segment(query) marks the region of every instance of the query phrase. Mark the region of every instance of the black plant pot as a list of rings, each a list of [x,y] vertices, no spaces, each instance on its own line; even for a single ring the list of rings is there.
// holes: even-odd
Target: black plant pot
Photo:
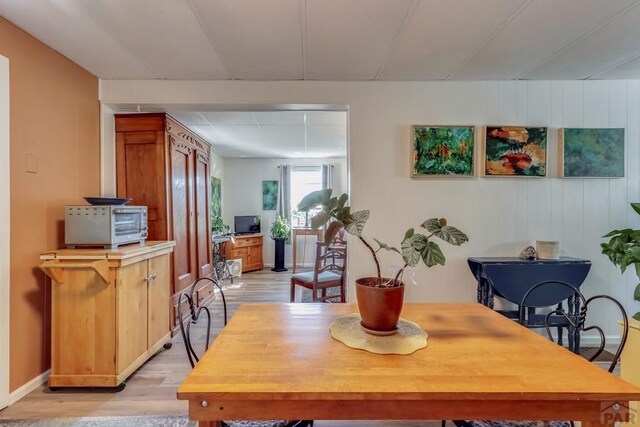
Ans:
[[[270,270],[277,272],[283,272],[289,270],[284,266],[285,260],[285,256],[284,252],[286,239],[274,239],[275,245],[275,256],[274,267]]]

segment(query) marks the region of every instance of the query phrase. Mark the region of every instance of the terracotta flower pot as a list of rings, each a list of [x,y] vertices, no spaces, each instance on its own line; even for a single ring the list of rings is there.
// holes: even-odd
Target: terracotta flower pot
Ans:
[[[404,289],[404,285],[401,281],[399,286],[391,287],[383,287],[375,286],[378,282],[377,277],[366,277],[356,280],[356,293],[358,305],[362,321],[361,323],[364,328],[374,331],[385,332],[396,331],[403,305]],[[383,278],[382,281],[391,281],[394,279]]]

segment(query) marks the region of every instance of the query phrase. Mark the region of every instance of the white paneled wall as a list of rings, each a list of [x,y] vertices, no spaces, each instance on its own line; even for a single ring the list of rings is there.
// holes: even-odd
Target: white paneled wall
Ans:
[[[471,241],[463,247],[443,247],[448,260],[445,267],[414,269],[414,280],[419,284],[407,286],[408,301],[474,301],[475,282],[466,265],[468,256],[516,256],[520,250],[536,240],[560,240],[562,255],[590,258],[594,265],[583,289],[587,294],[608,293],[620,298],[633,313],[640,308],[631,298],[637,280],[631,271],[623,277],[600,252],[601,236],[613,228],[640,227],[640,217],[629,208],[628,202],[640,200],[639,187],[640,152],[639,148],[640,94],[639,81],[513,81],[491,82],[217,82],[101,81],[101,98],[106,104],[164,106],[191,104],[195,107],[238,104],[246,105],[321,104],[341,105],[349,109],[349,186],[354,209],[369,209],[373,212],[364,234],[397,245],[405,230],[432,216],[446,216],[451,223],[468,232]],[[446,124],[477,125],[478,144],[482,125],[533,125],[549,127],[549,178],[495,178],[411,180],[409,176],[410,128],[411,124]],[[557,179],[557,128],[588,127],[626,127],[627,171],[623,179]],[[373,264],[363,246],[354,241],[350,251],[349,282],[374,271]],[[607,333],[616,334],[613,310],[595,312],[596,320],[607,325]],[[382,263],[385,268],[400,261],[391,254],[383,254]]]

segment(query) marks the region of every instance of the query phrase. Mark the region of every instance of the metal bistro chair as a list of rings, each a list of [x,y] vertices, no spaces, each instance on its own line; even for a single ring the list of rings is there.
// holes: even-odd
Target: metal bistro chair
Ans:
[[[294,274],[291,278],[290,297],[290,302],[294,302],[295,296],[295,285],[299,285],[312,291],[312,302],[328,302],[329,299],[339,298],[342,303],[346,302],[345,277],[347,254],[347,247],[343,245],[332,244],[327,246],[320,242],[316,246],[316,257],[314,271]],[[327,289],[339,286],[340,294],[327,295]],[[322,295],[317,295],[319,290]]]
[[[592,363],[604,351],[606,340],[603,330],[597,325],[586,326],[587,311],[590,304],[598,300],[604,300],[612,302],[619,310],[623,321],[621,339],[613,358],[608,367],[608,372],[613,372],[618,362],[627,340],[628,330],[628,320],[625,309],[617,300],[607,295],[597,295],[586,299],[577,287],[565,282],[549,280],[535,284],[524,296],[520,305],[520,321],[524,321],[525,309],[533,306],[535,308],[535,297],[541,293],[543,287],[554,286],[560,286],[572,292],[581,304],[577,314],[569,313],[562,308],[555,309],[545,315],[545,327],[548,337],[552,342],[556,342],[551,332],[550,320],[555,316],[562,316],[572,328],[580,332],[596,331],[600,339],[600,344],[597,350],[588,360]],[[527,421],[505,420],[500,421],[482,420],[453,420],[457,427],[574,427],[574,421]],[[442,426],[445,426],[446,421],[442,421]]]
[[[193,346],[191,339],[191,326],[196,325],[199,320],[202,313],[206,314],[206,339],[204,348],[202,353],[207,350],[210,344],[211,324],[211,312],[207,306],[196,307],[194,296],[194,292],[197,284],[203,280],[211,282],[213,286],[218,288],[223,304],[224,326],[227,324],[227,309],[226,300],[223,291],[218,282],[209,278],[202,278],[193,283],[189,289],[180,295],[178,303],[178,316],[181,334],[184,341],[186,351],[192,368],[198,363],[199,357]],[[303,420],[264,420],[256,421],[234,420],[225,420],[221,422],[223,427],[313,427],[313,421]],[[187,302],[189,309],[188,323],[186,325],[183,318],[182,307],[183,302]]]

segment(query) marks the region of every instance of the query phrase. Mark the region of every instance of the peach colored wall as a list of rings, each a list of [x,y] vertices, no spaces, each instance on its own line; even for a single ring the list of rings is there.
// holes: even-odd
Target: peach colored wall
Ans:
[[[100,163],[98,79],[80,67],[12,24],[0,17],[0,55],[6,56],[10,63],[11,232],[10,301],[10,388],[12,392],[50,367],[50,281],[38,270],[39,254],[48,249],[59,247],[64,243],[64,205],[82,203],[82,196],[100,194]]]

